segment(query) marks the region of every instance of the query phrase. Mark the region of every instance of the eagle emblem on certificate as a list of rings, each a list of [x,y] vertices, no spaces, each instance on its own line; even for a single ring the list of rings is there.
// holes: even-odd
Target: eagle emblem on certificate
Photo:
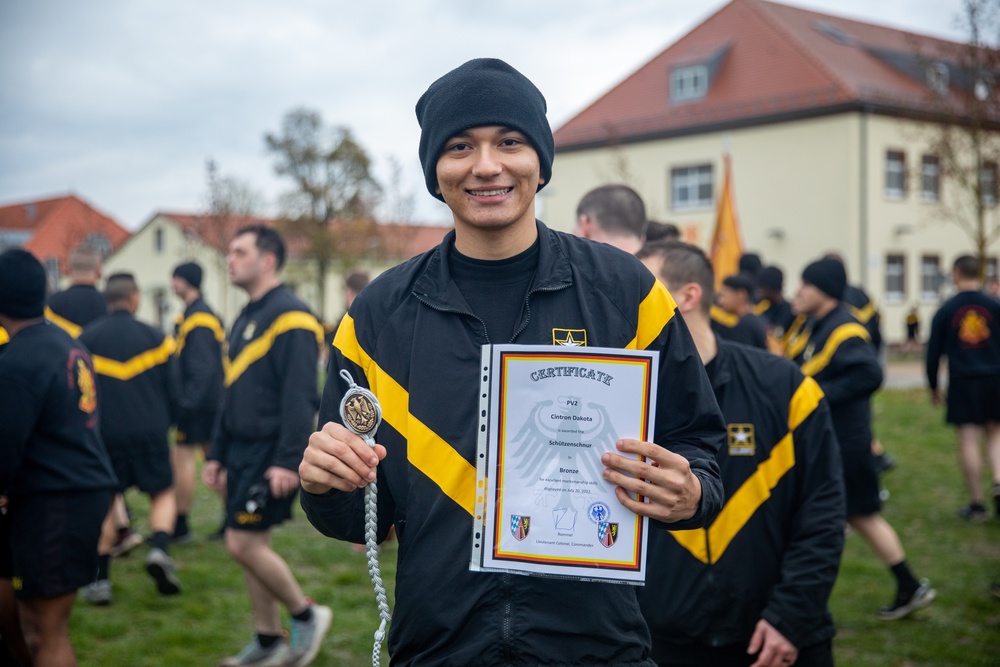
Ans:
[[[635,583],[644,582],[648,522],[618,502],[614,486],[603,478],[602,454],[616,451],[616,442],[623,437],[651,441],[654,430],[658,352],[574,346],[585,341],[585,331],[554,330],[554,337],[560,344],[550,346],[488,345],[483,348],[480,436],[477,457],[477,486],[471,569],[475,571],[500,571]]]

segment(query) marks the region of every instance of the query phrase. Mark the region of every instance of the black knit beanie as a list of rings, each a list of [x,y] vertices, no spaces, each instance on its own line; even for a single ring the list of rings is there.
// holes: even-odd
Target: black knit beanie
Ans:
[[[813,285],[829,296],[841,301],[847,283],[845,268],[839,260],[824,258],[811,263],[802,272],[802,281]]]
[[[770,266],[762,269],[757,279],[758,284],[761,288],[768,289],[780,292],[783,287],[783,274],[780,268],[774,266]]]
[[[183,279],[196,289],[200,289],[203,272],[201,266],[193,262],[189,262],[177,266],[173,271],[173,275]]]
[[[723,285],[735,290],[741,290],[752,296],[756,287],[755,281],[751,275],[746,273],[740,273],[731,275],[726,277],[722,282]]]
[[[46,298],[46,275],[44,267],[31,253],[16,247],[0,254],[0,314],[15,319],[32,319],[42,317]]]
[[[447,140],[465,130],[476,127],[498,125],[519,131],[525,135],[538,155],[543,182],[538,186],[539,191],[550,180],[554,151],[554,138],[545,114],[547,109],[544,97],[531,81],[508,64],[498,59],[484,58],[469,61],[436,80],[419,99],[416,106],[416,114],[421,130],[419,155],[428,191],[443,202],[443,198],[437,191],[436,164]]]

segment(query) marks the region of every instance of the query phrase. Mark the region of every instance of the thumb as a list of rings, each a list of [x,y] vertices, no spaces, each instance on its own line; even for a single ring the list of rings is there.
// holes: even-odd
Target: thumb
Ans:
[[[764,637],[765,630],[761,622],[758,622],[747,649],[747,653],[751,655],[758,653],[762,646]]]

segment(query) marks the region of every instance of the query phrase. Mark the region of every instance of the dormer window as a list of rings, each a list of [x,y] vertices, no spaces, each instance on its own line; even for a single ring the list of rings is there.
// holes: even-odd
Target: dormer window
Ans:
[[[691,66],[677,67],[671,71],[670,80],[670,98],[672,102],[680,102],[701,99],[707,92],[709,77],[708,67],[704,65],[693,65]]]
[[[942,62],[936,62],[929,65],[926,70],[926,81],[929,88],[942,95],[949,93],[949,70],[947,65]]]
[[[974,86],[974,94],[977,100],[983,102],[992,97],[994,82],[993,77],[988,73],[979,73],[976,79]]]

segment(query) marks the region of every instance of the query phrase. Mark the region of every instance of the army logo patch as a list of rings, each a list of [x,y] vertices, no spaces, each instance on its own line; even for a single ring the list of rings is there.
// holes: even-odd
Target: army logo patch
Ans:
[[[600,542],[604,547],[608,548],[614,545],[618,539],[619,529],[619,524],[615,522],[600,522],[598,525],[598,538]]]
[[[516,540],[521,541],[527,537],[530,529],[530,516],[515,515],[511,515],[510,529],[513,536]]]
[[[729,456],[753,456],[755,453],[755,443],[754,428],[753,424],[738,424],[734,423],[727,426],[728,436]]]
[[[242,334],[243,341],[250,341],[253,337],[255,333],[256,329],[256,322],[251,320],[245,327]]]
[[[558,345],[572,347],[587,346],[587,337],[585,329],[566,329],[552,328],[552,337],[553,345]]]
[[[815,343],[810,342],[806,347],[803,356],[803,360],[807,361],[811,359],[815,351]]]

